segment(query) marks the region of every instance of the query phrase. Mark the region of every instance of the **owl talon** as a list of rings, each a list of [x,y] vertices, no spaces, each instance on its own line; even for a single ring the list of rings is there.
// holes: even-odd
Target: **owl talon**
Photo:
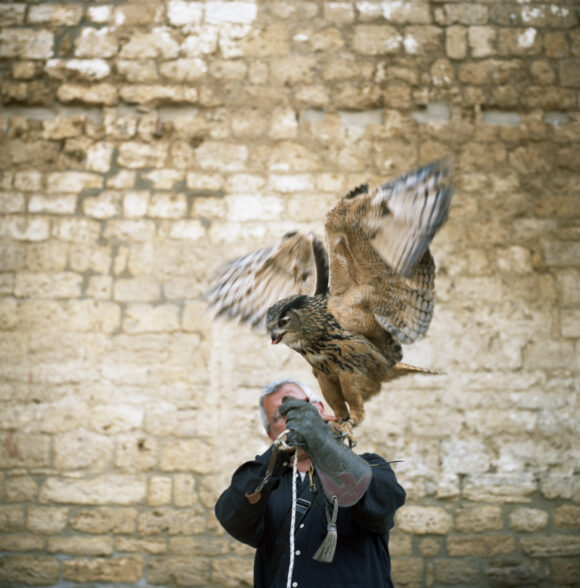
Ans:
[[[346,418],[340,422],[332,422],[331,427],[336,438],[340,441],[347,439],[348,443],[350,449],[352,449],[358,444],[352,432],[352,428],[356,425],[350,418]]]

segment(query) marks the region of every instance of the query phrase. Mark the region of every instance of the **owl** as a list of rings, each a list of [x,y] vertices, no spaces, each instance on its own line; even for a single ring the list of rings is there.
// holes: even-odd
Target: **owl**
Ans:
[[[440,159],[370,190],[368,184],[357,187],[337,202],[327,214],[325,222],[326,245],[314,233],[288,232],[276,243],[224,264],[211,276],[205,298],[218,315],[240,320],[256,327],[265,327],[273,344],[283,343],[302,355],[311,366],[325,400],[338,418],[334,426],[338,434],[354,439],[352,429],[365,419],[364,402],[380,391],[382,383],[410,373],[434,373],[429,370],[402,363],[402,344],[411,344],[426,335],[433,315],[435,264],[428,245],[447,218],[453,193],[450,163]]]

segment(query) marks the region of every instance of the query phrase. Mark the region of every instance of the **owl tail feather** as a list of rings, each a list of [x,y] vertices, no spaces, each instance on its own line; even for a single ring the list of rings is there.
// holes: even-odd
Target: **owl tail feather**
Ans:
[[[413,374],[436,375],[444,375],[444,372],[418,367],[403,363],[398,363],[392,367],[393,374],[391,380],[402,376]]]

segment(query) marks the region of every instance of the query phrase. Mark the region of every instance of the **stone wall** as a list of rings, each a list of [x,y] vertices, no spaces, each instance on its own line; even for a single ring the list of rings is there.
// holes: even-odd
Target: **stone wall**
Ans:
[[[432,245],[438,266],[436,315],[427,338],[406,350],[406,361],[446,372],[438,377],[410,377],[387,386],[367,405],[369,417],[358,433],[361,449],[377,451],[392,461],[408,495],[391,541],[396,586],[560,586],[580,584],[580,466],[578,380],[580,369],[580,34],[577,1],[299,1],[66,0],[0,3],[0,251],[0,530],[0,583],[4,586],[235,586],[251,584],[252,550],[227,537],[213,517],[213,504],[237,465],[267,447],[254,407],[258,390],[275,376],[290,375],[314,383],[306,363],[289,349],[269,346],[265,336],[238,325],[212,321],[198,298],[208,271],[220,261],[269,243],[291,228],[321,229],[325,211],[341,195],[362,181],[378,182],[441,155],[455,156],[459,182],[449,222]]]

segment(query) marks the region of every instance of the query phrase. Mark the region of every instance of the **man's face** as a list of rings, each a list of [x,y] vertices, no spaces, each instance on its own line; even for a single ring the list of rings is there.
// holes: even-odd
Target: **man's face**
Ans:
[[[300,399],[307,400],[307,396],[301,388],[293,384],[287,383],[282,386],[278,391],[263,398],[263,407],[269,422],[270,428],[268,434],[273,441],[286,429],[286,423],[285,419],[279,415],[278,410],[285,396],[291,396]],[[321,402],[315,402],[314,405],[319,411],[322,416],[324,412],[324,408]]]

